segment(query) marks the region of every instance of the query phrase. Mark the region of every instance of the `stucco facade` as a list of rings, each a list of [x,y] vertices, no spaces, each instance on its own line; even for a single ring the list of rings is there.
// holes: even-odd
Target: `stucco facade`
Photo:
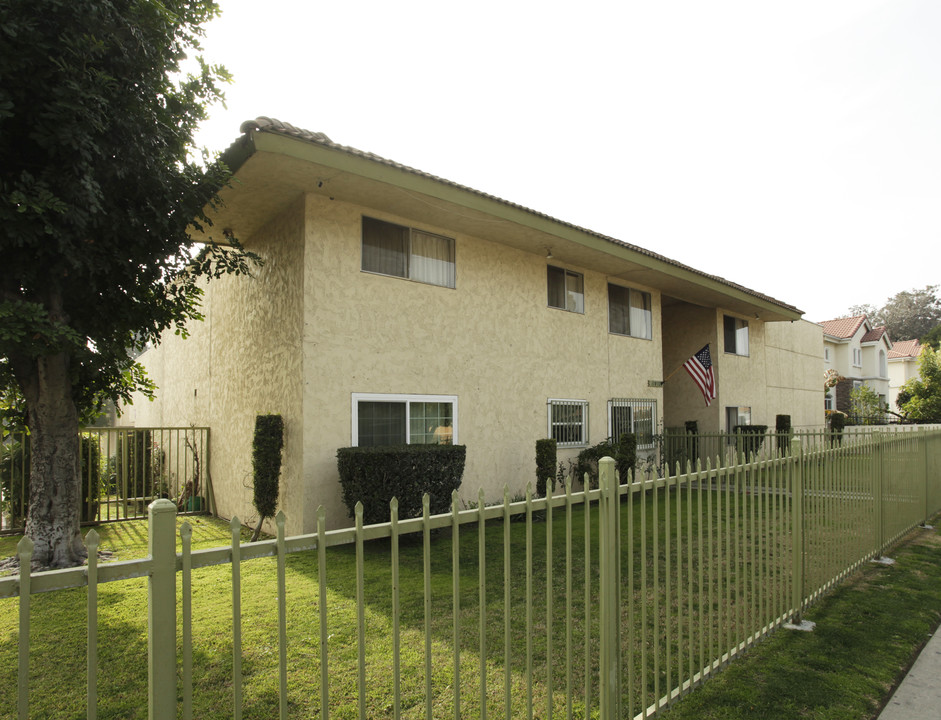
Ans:
[[[219,514],[251,519],[251,441],[255,414],[275,412],[286,419],[281,498],[293,533],[313,531],[318,507],[324,505],[331,527],[349,522],[339,492],[335,451],[356,442],[355,418],[362,398],[445,399],[453,405],[453,440],[468,447],[462,497],[475,501],[480,487],[491,500],[501,498],[504,486],[519,494],[535,476],[535,441],[551,434],[549,399],[588,403],[585,441],[559,451],[562,459],[609,436],[609,402],[618,398],[643,401],[655,408],[657,430],[668,416],[686,419],[701,413],[702,395],[682,370],[664,384],[664,369],[678,367],[705,342],[721,343],[723,316],[752,317],[750,356],[725,358],[717,346],[720,402],[753,402],[757,421],[786,404],[809,425],[815,406],[822,422],[822,393],[811,397],[821,371],[805,358],[810,335],[782,328],[804,327],[795,308],[635,248],[340,146],[315,134],[285,138],[284,130],[254,126],[233,162],[238,182],[229,193],[216,225],[231,230],[266,263],[251,277],[227,277],[209,283],[204,303],[205,321],[190,328],[191,338],[170,337],[141,358],[161,389],[155,403],[137,403],[132,417],[138,425],[209,425],[212,433],[211,472]],[[453,288],[364,270],[364,216],[448,239],[453,246]],[[633,290],[648,301],[649,338],[609,332],[609,285]],[[553,307],[547,296],[547,267],[565,269],[582,283],[580,312]]]
[[[873,327],[865,315],[827,321],[822,323],[824,342],[824,370],[833,370],[844,379],[828,393],[826,399],[827,409],[852,414],[851,392],[855,386],[867,385],[876,393],[883,405],[889,405],[890,385],[888,357],[893,347],[885,327]]]

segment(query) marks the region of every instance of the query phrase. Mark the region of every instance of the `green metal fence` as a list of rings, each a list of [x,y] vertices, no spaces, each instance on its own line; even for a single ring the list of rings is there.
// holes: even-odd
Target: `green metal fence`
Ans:
[[[891,545],[941,509],[941,431],[871,435],[838,445],[823,437],[796,437],[787,455],[731,464],[711,463],[666,477],[641,477],[619,485],[612,460],[602,460],[598,490],[511,502],[460,509],[456,495],[449,514],[414,518],[398,518],[394,501],[388,523],[365,526],[359,513],[354,528],[327,532],[322,510],[317,534],[286,538],[282,513],[275,539],[244,545],[234,518],[230,546],[192,551],[192,526],[184,522],[177,547],[175,504],[159,500],[150,505],[150,558],[97,565],[95,530],[88,533],[89,567],[30,575],[28,538],[20,542],[22,574],[0,580],[0,598],[19,598],[19,717],[29,716],[31,692],[42,680],[30,676],[29,623],[35,594],[70,587],[87,587],[87,717],[97,717],[99,679],[97,595],[100,583],[136,577],[148,577],[149,718],[194,717],[197,698],[234,717],[440,718],[445,717],[647,717],[690,690],[759,639],[788,621],[798,621],[808,604],[863,563],[882,557]],[[215,617],[193,617],[193,604],[202,595],[212,595]],[[231,568],[224,595],[219,594],[219,574],[209,578],[203,569],[217,564]],[[299,673],[315,680],[315,692],[294,693],[291,682]],[[248,580],[248,572],[259,561],[272,565],[268,581]],[[221,645],[205,632],[208,623],[223,624],[230,641]],[[241,608],[248,601],[266,607],[262,615]],[[269,652],[255,653],[259,631]]]
[[[212,510],[213,495],[209,473],[209,428],[123,428],[87,428],[80,433],[79,461],[82,495],[81,522],[92,523],[147,517],[147,504],[158,498],[170,498],[177,502],[182,512]],[[6,432],[0,447],[0,532],[21,532],[25,525],[29,502],[29,433],[24,430]]]

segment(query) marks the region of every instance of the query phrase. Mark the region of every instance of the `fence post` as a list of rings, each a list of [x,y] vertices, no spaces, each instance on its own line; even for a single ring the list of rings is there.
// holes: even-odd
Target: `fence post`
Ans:
[[[166,499],[158,499],[149,505],[149,552],[151,560],[151,570],[148,586],[148,717],[152,720],[176,717],[177,682],[176,663],[176,558],[175,545],[176,523],[176,504]]]
[[[923,484],[924,491],[923,495],[924,501],[924,519],[922,523],[922,528],[928,528],[930,516],[929,499],[929,457],[927,435],[927,430],[923,427],[918,428],[918,440],[920,451],[919,456],[920,474]]]
[[[800,625],[802,621],[802,605],[804,597],[804,522],[803,518],[804,490],[803,444],[801,438],[795,438],[790,449],[791,454],[792,498],[792,605],[795,614],[791,621],[795,625]]]
[[[875,444],[873,452],[873,464],[875,476],[874,480],[875,520],[874,524],[876,536],[875,540],[876,560],[883,559],[885,538],[885,503],[884,480],[884,453],[883,436],[880,432],[875,434]]]
[[[599,582],[600,604],[600,639],[601,643],[599,663],[599,707],[601,720],[614,720],[619,717],[619,661],[620,645],[618,596],[619,584],[619,565],[618,554],[619,540],[617,532],[619,507],[615,460],[605,456],[599,462]]]

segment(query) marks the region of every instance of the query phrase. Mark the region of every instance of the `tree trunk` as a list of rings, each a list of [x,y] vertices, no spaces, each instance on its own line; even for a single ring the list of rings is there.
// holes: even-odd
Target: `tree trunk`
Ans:
[[[80,564],[87,556],[80,534],[81,489],[79,467],[79,428],[77,411],[73,400],[68,354],[60,354],[35,357],[23,363],[15,363],[14,369],[26,399],[31,446],[29,507],[25,533],[34,543],[34,562],[53,567],[67,567]]]

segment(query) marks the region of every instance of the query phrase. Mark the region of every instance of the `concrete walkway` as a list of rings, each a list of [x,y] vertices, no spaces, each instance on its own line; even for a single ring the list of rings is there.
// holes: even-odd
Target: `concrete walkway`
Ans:
[[[923,649],[909,672],[878,717],[878,720],[941,720],[941,628],[939,628]]]

